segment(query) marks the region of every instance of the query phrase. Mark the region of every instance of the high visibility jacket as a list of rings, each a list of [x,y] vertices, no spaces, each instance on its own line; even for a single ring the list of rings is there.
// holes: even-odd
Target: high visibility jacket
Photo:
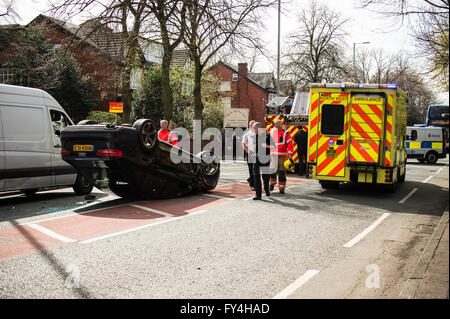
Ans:
[[[165,130],[160,129],[158,132],[158,139],[169,143],[172,145],[177,146],[178,144],[177,138],[175,133],[167,129]]]
[[[271,150],[271,155],[287,158],[289,156],[293,156],[293,143],[292,138],[289,132],[289,131],[281,129],[281,130],[274,128],[270,133],[275,143],[275,148]]]

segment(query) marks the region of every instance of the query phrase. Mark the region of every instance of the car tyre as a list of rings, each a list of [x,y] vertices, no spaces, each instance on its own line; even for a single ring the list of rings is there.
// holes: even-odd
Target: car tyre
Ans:
[[[323,189],[338,189],[339,187],[339,182],[333,181],[320,181],[320,184]]]
[[[84,176],[80,174],[78,174],[77,177],[75,184],[73,185],[73,189],[76,194],[79,195],[86,195],[90,194],[93,188],[93,184]]]
[[[425,158],[428,163],[430,164],[434,164],[436,163],[438,159],[438,155],[434,152],[433,153],[432,151],[427,153]]]
[[[28,197],[33,197],[36,193],[39,190],[36,188],[34,189],[30,189],[22,190],[23,193]]]
[[[138,134],[138,141],[140,146],[144,151],[148,152],[152,150],[155,146],[157,142],[157,131],[155,123],[149,119],[140,119],[133,123],[135,124],[131,127],[135,128]]]
[[[92,120],[83,120],[79,122],[78,121],[77,125],[93,125],[98,124],[98,123]]]

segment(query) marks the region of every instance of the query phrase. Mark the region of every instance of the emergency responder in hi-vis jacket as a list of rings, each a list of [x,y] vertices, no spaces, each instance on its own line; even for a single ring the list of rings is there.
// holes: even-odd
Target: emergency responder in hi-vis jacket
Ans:
[[[167,142],[171,144],[171,145],[178,146],[178,142],[176,134],[168,129],[168,122],[165,120],[161,120],[160,123],[161,128],[158,132],[158,138],[159,140]]]
[[[281,194],[285,194],[286,182],[286,171],[284,163],[287,159],[292,157],[293,153],[293,143],[292,138],[288,131],[283,129],[281,120],[276,120],[274,123],[275,127],[270,133],[272,138],[275,143],[275,148],[271,150],[271,169],[276,172],[271,175],[270,184],[270,190],[272,191],[277,183],[277,174],[278,176],[278,187]]]

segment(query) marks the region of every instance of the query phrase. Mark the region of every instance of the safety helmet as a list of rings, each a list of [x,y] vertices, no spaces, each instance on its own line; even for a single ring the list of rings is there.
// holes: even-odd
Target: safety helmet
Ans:
[[[284,163],[284,168],[287,170],[291,171],[293,170],[295,166],[292,160],[291,159],[287,159]]]

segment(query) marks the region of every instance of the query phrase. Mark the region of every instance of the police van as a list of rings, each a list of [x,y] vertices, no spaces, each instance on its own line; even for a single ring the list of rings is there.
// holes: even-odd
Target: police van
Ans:
[[[407,139],[406,144],[407,158],[416,158],[419,162],[433,164],[437,162],[439,158],[446,158],[446,136],[444,128],[438,127],[407,126]]]

